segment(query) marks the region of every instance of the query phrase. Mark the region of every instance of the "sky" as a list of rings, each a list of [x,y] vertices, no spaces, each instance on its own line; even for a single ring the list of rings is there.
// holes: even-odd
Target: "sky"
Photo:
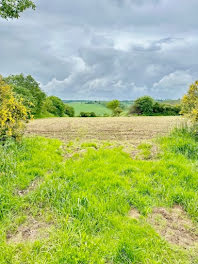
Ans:
[[[0,72],[3,76],[22,73],[26,75],[30,74],[39,82],[42,89],[49,95],[55,95],[63,99],[72,100],[80,99],[99,100],[109,100],[113,99],[126,100],[133,100],[139,96],[149,95],[157,99],[177,99],[182,97],[191,83],[198,79],[198,21],[197,16],[198,0],[74,0],[70,1],[60,0],[36,0],[37,7],[35,11],[29,10],[25,11],[19,20],[7,20],[0,19]]]

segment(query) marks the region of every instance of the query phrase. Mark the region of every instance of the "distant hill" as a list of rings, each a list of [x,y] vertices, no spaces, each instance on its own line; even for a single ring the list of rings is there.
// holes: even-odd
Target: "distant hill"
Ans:
[[[80,112],[93,112],[98,116],[111,115],[111,111],[106,107],[106,103],[109,101],[105,101],[87,100],[63,100],[63,102],[75,108],[75,116],[79,116],[80,114]],[[127,113],[130,107],[133,103],[135,101],[129,100],[131,101],[125,100],[124,101],[120,101],[125,113]],[[180,100],[170,100],[166,99],[168,100],[156,100],[157,102],[162,103],[175,105],[180,104]]]

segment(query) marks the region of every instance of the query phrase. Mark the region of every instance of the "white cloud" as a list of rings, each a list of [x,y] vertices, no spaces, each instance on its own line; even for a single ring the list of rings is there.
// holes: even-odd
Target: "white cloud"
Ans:
[[[173,1],[165,0],[102,0],[98,1],[88,0],[80,0],[67,1],[63,0],[51,1],[43,0],[38,2],[36,12],[30,11],[25,12],[21,19],[10,21],[0,20],[0,73],[4,75],[22,73],[31,74],[42,84],[42,88],[49,94],[53,94],[68,99],[88,98],[107,99],[115,98],[124,99],[133,99],[139,96],[147,94],[162,98],[175,98],[183,95],[191,82],[198,78],[198,64],[197,60],[198,54],[198,22],[197,18],[198,0],[192,0],[177,0]]]
[[[160,95],[166,95],[167,98],[179,98],[186,92],[187,88],[194,80],[193,76],[187,71],[176,71],[174,72],[169,74],[165,76],[158,82],[154,83],[152,91],[157,94]]]

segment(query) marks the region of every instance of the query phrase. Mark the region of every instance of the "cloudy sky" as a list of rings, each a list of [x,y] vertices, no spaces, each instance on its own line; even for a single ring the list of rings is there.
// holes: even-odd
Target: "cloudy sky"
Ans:
[[[143,95],[150,95],[156,98],[179,98],[185,93],[189,85],[198,78],[198,21],[197,16],[198,0],[74,0],[70,1],[62,0],[36,0],[37,7],[36,11],[27,10],[19,20],[11,20],[7,21],[0,19],[0,73],[5,76],[19,73],[30,74],[40,83],[42,88],[50,95],[55,95],[65,99],[94,99],[107,100],[116,98],[126,100],[131,100]]]

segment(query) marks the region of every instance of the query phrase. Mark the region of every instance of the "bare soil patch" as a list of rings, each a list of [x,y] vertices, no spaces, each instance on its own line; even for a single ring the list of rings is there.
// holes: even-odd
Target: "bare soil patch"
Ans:
[[[35,180],[31,182],[30,186],[26,189],[22,190],[17,190],[17,194],[20,196],[24,196],[33,191],[37,188],[42,181],[40,178],[36,178]]]
[[[28,221],[25,223],[19,226],[18,230],[13,234],[14,233],[8,233],[7,236],[7,242],[10,243],[16,243],[33,242],[37,240],[47,238],[49,234],[49,228],[52,226],[48,223],[42,222],[34,219],[32,218],[28,218]]]
[[[159,234],[165,238],[168,242],[187,248],[194,246],[198,241],[198,237],[197,228],[194,223],[190,220],[184,210],[179,206],[175,206],[175,207],[169,210],[170,209],[162,208],[155,208],[150,216],[149,215],[148,221],[156,230]]]
[[[140,216],[140,214],[137,209],[133,208],[132,208],[129,213],[129,216],[130,218],[138,220]]]
[[[27,126],[26,135],[38,135],[53,138],[57,138],[67,142],[72,141],[77,139],[82,142],[93,140],[114,141],[124,143],[124,145],[132,145],[136,146],[145,140],[151,139],[159,135],[163,135],[170,131],[174,127],[179,126],[184,120],[180,117],[108,117],[104,118],[58,118],[38,119],[30,122]]]

